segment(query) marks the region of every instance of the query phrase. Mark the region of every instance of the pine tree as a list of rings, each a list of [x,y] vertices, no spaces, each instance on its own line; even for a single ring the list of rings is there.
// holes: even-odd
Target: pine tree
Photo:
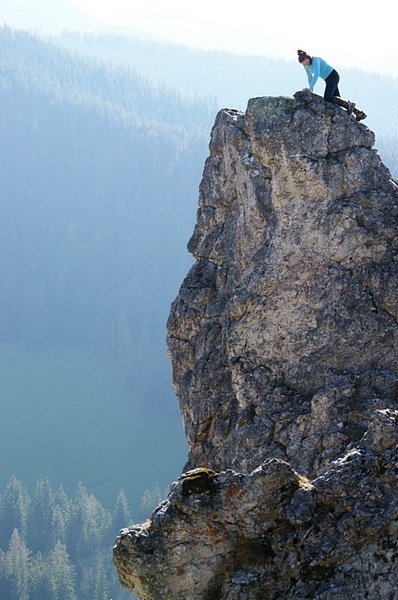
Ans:
[[[30,565],[30,600],[47,600],[48,596],[48,581],[47,572],[48,566],[46,561],[39,551],[36,556],[32,557]]]
[[[99,558],[96,563],[94,580],[93,584],[94,584],[93,588],[92,597],[93,600],[108,600],[110,596],[110,590],[109,581],[104,559]]]
[[[52,534],[53,544],[59,541],[66,543],[68,539],[70,525],[72,517],[72,503],[66,494],[62,486],[61,486],[54,495],[51,520],[52,528]]]
[[[66,546],[60,542],[57,542],[54,548],[49,554],[47,574],[48,580],[49,597],[52,600],[77,600],[77,597],[75,589],[75,570],[69,559]]]
[[[111,528],[116,536],[120,529],[125,528],[132,524],[132,520],[130,512],[129,505],[125,491],[121,489],[117,497],[116,502],[112,516]]]
[[[25,542],[20,535],[17,529],[15,529],[10,539],[9,548],[6,557],[6,574],[11,584],[11,597],[16,600],[29,600],[30,574],[30,552],[27,547]]]
[[[14,530],[17,529],[21,538],[26,539],[28,524],[28,513],[31,500],[25,486],[14,476],[12,476],[1,499],[0,518],[0,548],[6,549]]]
[[[109,553],[98,553],[83,565],[82,574],[80,580],[80,590],[81,598],[84,598],[88,600],[108,600],[113,597],[113,595],[110,590],[110,579],[107,567],[112,566],[111,563]]]
[[[0,598],[7,599],[11,597],[11,585],[7,573],[7,557],[6,552],[0,549]]]
[[[69,532],[69,540],[68,547],[74,560],[77,561],[83,561],[87,556],[92,555],[100,548],[104,538],[109,530],[111,520],[111,516],[108,510],[104,509],[101,503],[97,500],[93,494],[89,494],[83,485],[79,483],[77,489],[75,500],[73,506],[73,515]]]
[[[36,491],[34,500],[32,504],[31,514],[29,521],[29,534],[28,536],[30,549],[35,553],[39,551],[47,554],[53,545],[52,533],[53,523],[54,499],[51,484],[48,478],[38,479],[36,486]]]
[[[142,515],[143,518],[147,518],[152,511],[161,503],[162,499],[162,493],[160,487],[157,482],[151,492],[148,488],[144,493],[141,501]]]

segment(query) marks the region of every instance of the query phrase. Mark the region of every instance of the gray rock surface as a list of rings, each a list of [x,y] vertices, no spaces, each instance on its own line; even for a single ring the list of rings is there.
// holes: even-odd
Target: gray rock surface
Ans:
[[[186,469],[195,470],[183,475],[147,524],[122,531],[113,551],[121,582],[143,599],[215,600],[293,598],[398,598],[398,477],[398,268],[398,188],[374,148],[374,133],[341,109],[304,90],[293,97],[250,99],[246,113],[223,109],[216,118],[200,190],[198,220],[188,248],[197,260],[180,288],[168,321],[168,347],[173,366],[173,380],[190,448]]]

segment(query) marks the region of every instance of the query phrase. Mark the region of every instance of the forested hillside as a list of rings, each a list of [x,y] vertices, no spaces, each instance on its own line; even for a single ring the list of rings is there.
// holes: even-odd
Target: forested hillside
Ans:
[[[2,249],[1,274],[4,308],[0,316],[0,336],[3,341],[21,340],[38,349],[55,343],[70,345],[120,358],[131,365],[131,359],[152,349],[153,331],[164,327],[167,301],[176,291],[175,273],[188,256],[183,252],[196,208],[196,191],[206,150],[210,109],[204,102],[182,97],[165,89],[154,88],[127,70],[110,69],[72,57],[64,51],[27,34],[3,28],[1,32],[1,198],[2,206],[1,237]]]
[[[170,304],[191,261],[185,247],[192,230],[197,204],[197,192],[207,148],[210,123],[214,117],[214,105],[147,82],[127,68],[114,68],[80,57],[36,36],[6,27],[0,28],[0,209],[1,279],[0,331],[2,426],[1,485],[14,473],[29,485],[46,474],[69,490],[80,480],[107,502],[121,486],[136,501],[157,480],[161,485],[178,475],[185,459],[185,442],[171,384],[171,374],[165,346],[165,326]],[[116,371],[121,384],[115,384]]]

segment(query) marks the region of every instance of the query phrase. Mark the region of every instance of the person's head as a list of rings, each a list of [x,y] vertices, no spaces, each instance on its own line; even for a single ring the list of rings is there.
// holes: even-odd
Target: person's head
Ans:
[[[312,57],[306,52],[300,49],[297,50],[298,56],[298,61],[304,66],[310,65],[312,61]]]

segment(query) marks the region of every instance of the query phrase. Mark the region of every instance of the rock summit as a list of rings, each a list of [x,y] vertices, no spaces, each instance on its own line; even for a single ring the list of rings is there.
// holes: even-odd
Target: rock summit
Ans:
[[[143,600],[385,599],[398,599],[398,187],[374,148],[374,134],[342,109],[305,90],[290,97],[251,98],[245,113],[224,109],[217,115],[200,189],[197,223],[188,247],[196,261],[181,286],[168,321],[168,349],[173,367],[173,381],[189,445],[189,456],[183,474],[147,523],[122,530],[113,551],[121,582]]]

